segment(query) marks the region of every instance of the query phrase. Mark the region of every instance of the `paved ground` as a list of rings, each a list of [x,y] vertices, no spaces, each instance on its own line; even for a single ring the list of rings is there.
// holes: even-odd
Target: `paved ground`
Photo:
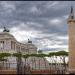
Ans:
[[[16,70],[0,70],[0,74],[16,74]]]

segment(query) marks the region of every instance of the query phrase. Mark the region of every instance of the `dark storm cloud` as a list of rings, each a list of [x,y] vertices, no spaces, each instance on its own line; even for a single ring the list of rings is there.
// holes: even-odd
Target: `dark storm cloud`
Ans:
[[[9,6],[8,9],[5,9],[1,10],[2,14],[0,15],[1,19],[1,21],[3,24],[4,25],[8,24],[6,25],[13,25],[11,24],[15,25],[15,22],[17,26],[19,22],[25,22],[23,23],[30,22],[36,22],[37,24],[37,22],[41,25],[42,23],[43,27],[41,28],[40,29],[38,25],[38,28],[37,25],[33,26],[34,25],[29,24],[29,26],[34,28],[35,30],[37,27],[38,31],[39,29],[45,31],[46,33],[46,31],[50,33],[51,32],[52,33],[54,29],[54,32],[59,32],[59,30],[56,26],[56,29],[55,27],[51,25],[52,26],[48,25],[47,20],[50,19],[57,17],[61,17],[62,16],[66,13],[68,12],[64,12],[64,9],[56,10],[55,10],[52,8],[48,8],[46,7],[54,2],[50,1],[52,2],[49,1],[49,3],[47,2],[38,2],[32,1],[34,2],[29,2],[25,1],[27,2],[24,1],[20,2],[22,1],[18,2],[17,1],[15,2],[7,2],[8,6],[10,4],[13,4],[12,8],[14,5],[14,11],[11,7],[9,10]],[[6,11],[11,10],[13,12],[10,13]],[[58,2],[59,5],[56,6],[59,8],[58,6],[60,6],[61,1],[59,4]],[[5,8],[7,7],[1,7],[0,9]],[[34,12],[30,12],[31,8],[33,11]],[[61,3],[63,4],[64,3],[65,6],[65,3],[64,2]],[[39,13],[40,11],[41,13],[42,14]]]

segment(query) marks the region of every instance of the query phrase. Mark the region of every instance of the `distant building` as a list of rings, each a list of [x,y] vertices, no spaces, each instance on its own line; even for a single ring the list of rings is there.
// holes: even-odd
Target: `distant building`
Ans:
[[[69,72],[71,73],[75,73],[75,20],[74,16],[73,7],[71,7],[70,15],[69,16],[67,24],[68,22],[68,30],[69,40],[69,44],[68,42],[69,46]]]
[[[9,29],[8,31],[5,27],[3,31],[3,32],[0,33],[0,52],[7,52],[12,53],[21,52],[23,54],[37,54],[37,47],[32,43],[33,42],[28,39],[28,42],[25,44],[18,42],[14,37],[14,36],[9,33]],[[49,64],[47,60],[44,58],[30,57],[27,62],[30,66],[30,67],[34,67],[32,68],[35,69],[35,63],[33,62],[36,62],[36,68],[39,69],[39,60],[41,60],[40,63],[40,69],[45,69],[45,65],[46,62],[46,67],[50,68],[49,67]],[[16,63],[16,58],[14,57],[8,57],[8,62],[12,63]],[[16,68],[16,64],[15,65],[11,65],[10,64],[11,68],[13,67]],[[22,58],[23,62],[24,64],[25,62],[24,58],[23,60]],[[43,62],[45,61],[45,63]],[[32,64],[33,64],[34,65],[32,65]]]

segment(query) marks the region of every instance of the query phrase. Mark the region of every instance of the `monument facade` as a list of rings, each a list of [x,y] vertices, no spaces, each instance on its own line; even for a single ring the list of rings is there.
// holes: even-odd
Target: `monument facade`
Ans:
[[[3,33],[2,31],[0,34],[0,53],[4,52],[5,54],[5,52],[8,53],[12,53],[12,54],[17,52],[21,52],[23,54],[37,54],[37,47],[32,43],[33,42],[28,39],[28,42],[24,44],[17,41],[14,36],[10,34],[9,30],[8,30],[4,27]],[[27,62],[28,66],[29,66],[34,69],[35,69],[35,61],[36,63],[36,69],[39,69],[39,59],[40,61],[40,69],[45,69],[49,68],[49,64],[47,60],[45,59],[47,58],[43,58],[39,57],[41,58],[37,57],[29,57],[27,60]],[[17,63],[16,58],[17,57],[8,57],[8,63],[13,63]],[[11,69],[12,68],[15,68],[16,70],[16,65],[18,64],[11,64],[13,65],[10,64]],[[25,65],[25,59],[22,59],[23,65]],[[46,66],[45,68],[45,64],[46,62]]]

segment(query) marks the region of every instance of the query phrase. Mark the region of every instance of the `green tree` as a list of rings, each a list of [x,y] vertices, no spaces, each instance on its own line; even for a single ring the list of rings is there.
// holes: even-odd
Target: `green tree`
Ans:
[[[22,74],[22,56],[21,52],[16,52],[18,53],[14,53],[11,55],[17,58],[17,74]]]
[[[7,61],[7,57],[11,56],[11,54],[9,53],[0,53],[0,61],[3,61],[3,67],[4,65],[4,61]]]
[[[42,50],[39,50],[37,56],[39,59],[39,70],[41,65],[40,64],[40,58],[42,57],[41,52],[42,54]]]
[[[26,60],[31,56],[29,54],[25,54],[21,56],[23,57],[25,61],[24,68],[24,74],[26,74],[26,70],[27,68],[26,63],[27,65],[27,61]]]
[[[56,56],[62,56],[63,58],[63,63],[65,66],[66,62],[65,60],[66,56],[68,56],[68,52],[64,51],[58,51],[57,53],[56,51]]]
[[[42,50],[38,50],[38,53],[42,53]]]
[[[55,54],[56,56],[56,52],[50,52],[48,55],[48,56],[50,59],[51,60],[50,65],[50,70],[54,64],[56,69],[56,61],[54,59]]]
[[[65,70],[66,70],[66,63],[65,59],[68,55],[68,52],[64,51],[60,51],[56,52],[56,55],[61,57],[62,55],[63,59],[62,59]]]
[[[42,53],[42,50],[39,50],[37,56],[38,58],[39,56],[39,70],[40,68],[40,58],[43,58],[45,65],[45,69],[46,67],[46,59],[44,58],[48,55]]]

